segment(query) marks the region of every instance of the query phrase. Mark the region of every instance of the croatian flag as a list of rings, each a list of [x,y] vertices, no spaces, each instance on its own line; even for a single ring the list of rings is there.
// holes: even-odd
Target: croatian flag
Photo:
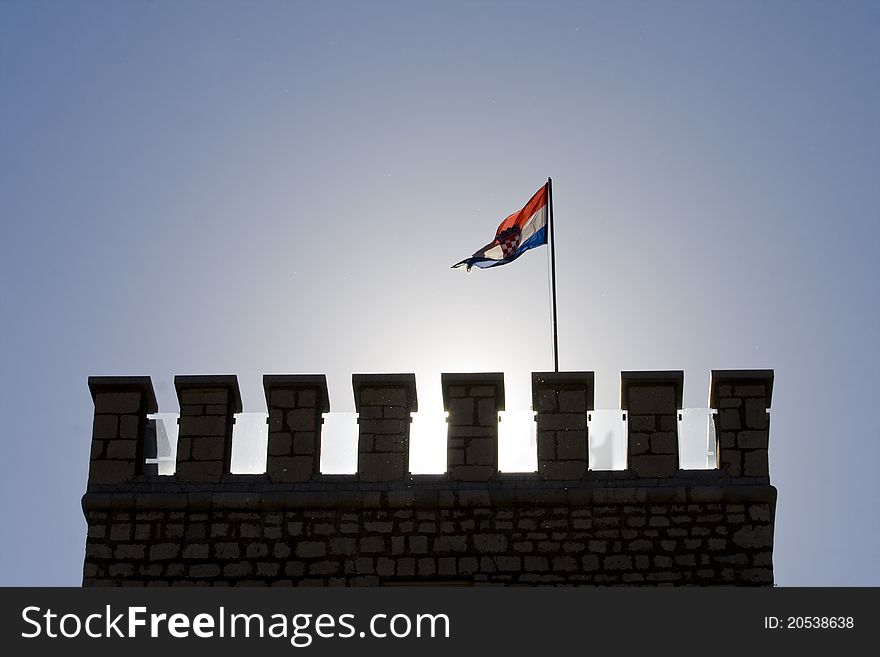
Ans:
[[[466,266],[468,272],[472,267],[487,268],[510,263],[527,250],[547,243],[547,185],[543,185],[521,210],[507,217],[499,226],[494,240],[471,256],[455,264],[452,268]]]

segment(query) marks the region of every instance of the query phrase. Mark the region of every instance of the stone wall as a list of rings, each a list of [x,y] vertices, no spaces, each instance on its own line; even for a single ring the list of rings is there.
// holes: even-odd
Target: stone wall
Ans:
[[[406,583],[548,585],[773,585],[772,551],[776,493],[766,472],[772,371],[714,371],[710,394],[719,440],[719,469],[682,471],[678,467],[677,417],[683,382],[682,372],[627,372],[622,374],[621,409],[629,414],[628,471],[594,472],[587,468],[588,414],[593,408],[593,374],[588,372],[534,373],[533,398],[537,424],[538,472],[508,475],[497,471],[497,412],[505,407],[502,374],[443,374],[443,397],[448,416],[448,473],[442,476],[408,474],[409,414],[417,409],[414,375],[353,375],[353,386],[359,418],[358,469],[356,476],[319,474],[321,413],[329,410],[325,378],[313,375],[265,376],[269,439],[266,475],[229,475],[232,424],[242,406],[235,377],[177,377],[175,383],[181,405],[176,475],[153,475],[143,463],[148,413],[157,411],[149,378],[92,378],[89,382],[96,406],[89,488],[82,501],[88,527],[83,585],[386,585]]]

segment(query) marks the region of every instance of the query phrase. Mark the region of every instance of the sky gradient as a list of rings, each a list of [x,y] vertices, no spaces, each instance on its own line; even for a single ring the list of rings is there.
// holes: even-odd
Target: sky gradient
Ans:
[[[416,372],[420,406],[440,404],[440,372],[505,371],[508,410],[529,408],[529,372],[552,370],[546,249],[532,250],[509,266],[467,274],[449,267],[489,242],[498,224],[552,175],[557,238],[560,368],[596,371],[596,408],[617,407],[620,370],[684,369],[684,405],[706,407],[710,369],[773,368],[776,374],[770,434],[771,482],[779,489],[774,560],[778,586],[880,585],[879,436],[873,420],[880,355],[880,83],[880,2],[165,2],[0,2],[0,347],[4,541],[0,541],[1,585],[80,585],[86,527],[79,504],[87,482],[92,406],[86,383],[88,375],[151,375],[162,411],[175,413],[174,374],[236,373],[246,411],[264,412],[263,373],[327,373],[333,411],[353,411],[352,372]]]

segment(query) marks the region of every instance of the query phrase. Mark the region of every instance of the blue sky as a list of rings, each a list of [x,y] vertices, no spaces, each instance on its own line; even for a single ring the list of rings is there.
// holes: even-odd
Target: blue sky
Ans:
[[[880,585],[877,464],[880,446],[872,412],[878,366],[880,194],[880,2],[108,2],[0,1],[0,274],[2,442],[6,466],[0,492],[7,529],[0,544],[0,585],[79,585],[85,532],[79,501],[86,485],[92,409],[86,383],[88,374],[152,375],[162,411],[175,412],[174,374],[237,373],[246,411],[263,411],[262,373],[327,373],[333,410],[352,411],[351,372],[416,372],[421,406],[438,398],[442,371],[505,371],[509,408],[527,408],[529,372],[551,368],[546,249],[533,250],[508,267],[468,274],[448,268],[489,241],[497,225],[552,175],[557,233],[560,367],[597,372],[597,407],[615,407],[621,369],[684,369],[686,406],[705,407],[711,368],[775,368],[770,457],[772,480],[779,490],[774,570],[779,585]]]

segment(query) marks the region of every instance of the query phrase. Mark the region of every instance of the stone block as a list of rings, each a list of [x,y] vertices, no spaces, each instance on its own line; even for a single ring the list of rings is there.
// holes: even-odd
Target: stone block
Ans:
[[[149,561],[164,561],[176,558],[180,552],[180,545],[175,543],[160,543],[150,547],[149,552]]]
[[[89,484],[112,484],[123,483],[131,480],[135,473],[135,465],[134,461],[128,461],[120,460],[116,461],[104,460],[94,460],[90,462],[89,473]]]
[[[516,572],[522,569],[522,561],[520,557],[516,556],[496,556],[494,560],[497,570],[503,572]]]
[[[678,468],[678,459],[676,455],[640,455],[638,456],[633,456],[630,460],[629,468],[634,475],[638,477],[670,477],[676,475]]]
[[[458,561],[459,574],[471,574],[475,572],[479,569],[479,563],[476,557],[460,557]]]
[[[136,544],[125,544],[123,545],[118,545],[115,550],[114,558],[118,560],[139,560],[144,559],[146,552],[146,548],[144,545]]]
[[[743,476],[742,467],[742,453],[738,450],[726,450],[722,449],[719,458],[719,469],[726,471],[729,476],[734,477],[738,477]]]
[[[108,573],[111,577],[123,580],[134,575],[135,570],[133,565],[122,563],[123,564],[117,563],[109,565]],[[129,580],[125,582],[127,586],[133,586],[137,585],[133,581]]]
[[[489,398],[482,398],[477,400],[477,425],[487,427],[493,427],[497,426],[498,420],[498,413],[494,396]]]
[[[245,554],[246,558],[250,559],[267,557],[269,553],[268,544],[257,542],[251,542],[247,545]],[[259,530],[251,533],[251,537],[255,537],[259,534]]]
[[[402,422],[400,428],[401,432],[396,435],[382,435],[374,437],[373,449],[377,452],[391,453],[398,452],[403,452],[406,448],[407,442],[402,433],[403,429]]]
[[[742,548],[749,548],[756,549],[773,547],[773,531],[770,525],[747,525],[733,533],[733,540],[734,544]]]
[[[327,546],[325,542],[321,541],[301,541],[296,544],[295,552],[298,557],[303,558],[315,558],[325,556],[327,552]]]
[[[297,432],[293,438],[293,453],[297,455],[313,455],[317,453],[317,437],[315,433],[303,431],[304,432]]]
[[[536,440],[537,456],[539,463],[545,461],[551,461],[556,459],[556,436],[555,432],[538,431]]]
[[[466,398],[450,398],[448,401],[448,424],[451,426],[471,426],[475,424],[475,400],[468,397]]]
[[[364,387],[360,389],[360,406],[405,406],[407,402],[407,387],[397,386],[389,387]]]
[[[650,449],[650,438],[651,434],[647,433],[635,433],[631,431],[628,435],[628,450],[630,455],[634,455],[647,454]]]
[[[273,457],[269,458],[267,464],[267,473],[271,481],[282,483],[286,483],[305,482],[310,481],[316,472],[318,461],[317,455],[313,456]]]
[[[313,389],[306,388],[297,390],[297,407],[316,407],[317,403],[317,398],[316,391]]]
[[[524,568],[527,572],[546,572],[549,568],[549,561],[546,557],[532,556],[527,556],[523,558]]]
[[[473,482],[482,481],[489,481],[494,479],[497,474],[497,469],[495,466],[481,465],[462,465],[460,466],[450,467],[448,472],[450,480],[457,481],[469,481]]]
[[[466,426],[449,426],[447,434],[448,444],[448,448],[464,448],[467,441],[473,438],[486,438],[497,439],[497,429],[488,427]]]
[[[769,425],[769,415],[766,408],[766,400],[763,398],[749,399],[745,399],[745,423],[748,428],[760,430],[766,429]]]
[[[190,566],[189,571],[189,576],[195,578],[211,578],[219,576],[221,572],[221,567],[217,564],[198,564]]]
[[[553,572],[572,572],[577,570],[578,568],[577,560],[572,556],[562,556],[553,558],[551,567]]]
[[[736,434],[736,446],[741,449],[767,449],[769,437],[768,432],[764,431],[741,431]]]
[[[397,575],[403,577],[411,577],[415,575],[416,560],[410,557],[406,557],[397,560]]]
[[[192,544],[184,546],[182,555],[183,559],[202,560],[208,559],[209,553],[209,545],[202,543]]]
[[[650,441],[651,448],[650,450],[652,454],[678,454],[678,437],[676,433],[658,432],[651,434]]]
[[[407,470],[406,455],[402,453],[369,453],[361,452],[358,456],[358,477],[360,481],[375,482],[391,481],[402,479],[405,475]]]
[[[302,576],[305,572],[305,564],[300,561],[288,561],[284,567],[284,572],[286,576],[293,577],[298,577]]]
[[[375,554],[384,553],[386,549],[386,541],[384,537],[378,536],[368,536],[360,539],[359,545],[359,549],[362,554]]]
[[[766,450],[755,450],[753,451],[744,452],[743,459],[743,475],[750,477],[764,477],[769,475],[768,454]]]
[[[559,392],[559,410],[563,412],[574,413],[586,413],[587,409],[587,393],[585,389],[583,390],[563,390]]]
[[[141,392],[129,391],[131,392],[102,392],[94,395],[95,414],[137,414],[141,410],[142,396]]]
[[[314,431],[316,427],[316,421],[317,417],[315,411],[311,409],[296,409],[287,412],[286,420],[288,428],[293,431]]]
[[[288,433],[289,429],[285,425],[285,410],[278,408],[270,408],[268,412],[267,425],[268,423],[268,430],[270,434],[275,432]]]
[[[665,415],[659,416],[659,422],[660,430],[664,432],[677,432],[679,419],[677,415],[673,414],[667,414]]]
[[[256,573],[258,576],[271,578],[277,576],[280,570],[280,564],[272,562],[261,562],[257,564]]]
[[[447,536],[440,536],[434,539],[433,546],[434,553],[448,553],[452,552],[459,553],[467,552],[467,537],[462,535],[449,535]]]
[[[293,452],[293,439],[291,434],[286,432],[271,432],[268,437],[267,452],[268,456],[290,456]]]
[[[631,432],[652,432],[658,429],[658,416],[654,415],[637,415],[629,412],[627,420],[628,422],[628,430]]]
[[[732,384],[727,384],[719,384],[717,387],[717,396],[719,399],[733,397],[733,388]]]
[[[771,518],[770,508],[768,504],[752,504],[749,508],[749,516],[752,521],[769,522]]]
[[[558,410],[557,396],[554,390],[545,388],[539,391],[537,395],[537,406],[536,410],[540,413],[545,413]]]
[[[225,437],[219,436],[201,436],[193,440],[192,447],[192,460],[199,461],[221,461],[224,459],[225,447]]]
[[[218,388],[210,387],[208,388],[193,388],[181,390],[179,394],[179,400],[181,405],[226,405],[229,400],[229,391],[224,388]]]
[[[734,388],[734,395],[741,397],[753,397],[766,398],[767,390],[764,384],[746,383],[737,383]]]
[[[477,534],[472,537],[473,544],[476,551],[483,553],[495,553],[504,552],[507,548],[508,542],[507,537],[501,534]]]
[[[581,556],[581,566],[584,571],[591,572],[598,570],[600,567],[600,559],[597,555],[593,554],[589,554]]]
[[[191,460],[192,456],[192,448],[193,438],[189,436],[179,436],[177,447],[177,453],[176,458],[178,463]]]
[[[178,481],[196,483],[219,483],[224,473],[224,465],[222,461],[189,461],[185,462],[178,462],[176,469],[175,476]]]
[[[678,410],[676,400],[676,391],[674,385],[659,384],[641,385],[630,383],[627,392],[628,399],[627,410],[634,414],[651,414],[674,413]]]
[[[105,456],[105,452],[108,441],[106,440],[96,440],[91,441],[90,460],[103,459]]]
[[[136,457],[138,442],[137,440],[128,440],[117,439],[108,441],[107,445],[106,456],[109,459],[120,459],[134,461]]]
[[[403,420],[395,419],[374,419],[372,420],[364,419],[359,420],[360,427],[360,431],[364,433],[382,435],[402,435],[405,430],[405,425]]]
[[[542,431],[560,431],[585,430],[587,426],[587,417],[585,413],[555,413],[551,414],[538,414],[537,419],[538,429]]]
[[[119,415],[94,415],[92,436],[94,441],[100,441],[117,438],[118,432],[118,423]]]
[[[723,450],[729,449],[733,449],[737,447],[737,440],[738,432],[725,432],[718,434],[718,447]]]
[[[377,559],[376,566],[376,571],[379,576],[386,577],[394,576],[395,570],[395,560],[385,557],[381,557]]]
[[[469,465],[492,465],[496,462],[497,456],[497,441],[491,438],[473,438],[466,442],[465,455],[465,462]]]
[[[571,460],[573,461],[545,461],[539,462],[539,473],[542,479],[552,481],[575,480],[581,480],[587,474],[587,464],[586,460],[582,461]]]
[[[739,410],[735,409],[720,409],[717,414],[718,418],[719,427],[721,431],[738,431],[742,429],[740,414]]]
[[[118,435],[120,439],[134,441],[139,439],[142,419],[140,415],[123,415],[119,417],[119,422]]]
[[[269,398],[271,407],[272,406],[283,408],[293,408],[297,406],[297,403],[295,391],[291,389],[272,389]]]
[[[227,419],[225,415],[198,416],[182,416],[179,419],[179,436],[225,436],[227,432]]]

